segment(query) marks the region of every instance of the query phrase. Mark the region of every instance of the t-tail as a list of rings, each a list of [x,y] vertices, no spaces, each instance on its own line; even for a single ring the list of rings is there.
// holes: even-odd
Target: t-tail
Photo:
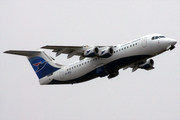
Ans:
[[[47,77],[48,76],[52,75],[54,72],[62,68],[63,66],[64,65],[60,65],[56,63],[55,62],[52,57],[48,56],[44,51],[40,50],[35,51],[31,51],[15,50],[10,50],[8,51],[3,52],[6,53],[13,54],[17,55],[26,56],[34,70],[39,79],[40,84],[48,84]]]

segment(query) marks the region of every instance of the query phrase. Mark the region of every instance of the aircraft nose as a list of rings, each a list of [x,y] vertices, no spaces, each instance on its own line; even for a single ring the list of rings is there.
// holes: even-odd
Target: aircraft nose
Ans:
[[[177,42],[177,40],[171,39],[169,39],[169,41],[171,45],[175,45]]]

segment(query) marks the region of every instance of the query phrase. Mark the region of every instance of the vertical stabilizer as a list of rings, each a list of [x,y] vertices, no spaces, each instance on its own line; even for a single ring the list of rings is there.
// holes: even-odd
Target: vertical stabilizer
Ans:
[[[6,53],[18,55],[27,56],[28,59],[30,63],[38,77],[40,79],[48,75],[49,75],[58,70],[62,67],[64,66],[55,63],[51,57],[47,55],[44,51],[38,50],[40,51],[31,51],[15,50],[11,50],[3,52]]]

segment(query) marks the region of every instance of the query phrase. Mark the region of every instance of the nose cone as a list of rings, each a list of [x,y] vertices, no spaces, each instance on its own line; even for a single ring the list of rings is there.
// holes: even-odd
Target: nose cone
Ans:
[[[177,40],[171,39],[169,41],[171,45],[175,45],[177,42]]]

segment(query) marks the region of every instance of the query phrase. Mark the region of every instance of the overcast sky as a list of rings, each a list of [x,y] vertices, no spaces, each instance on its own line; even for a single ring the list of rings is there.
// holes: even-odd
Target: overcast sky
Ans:
[[[3,120],[67,120],[133,120],[180,120],[180,27],[180,0],[140,0],[94,1],[96,0],[73,1],[23,0],[14,1],[4,0],[0,0],[0,119]],[[41,86],[37,77],[26,58],[24,57],[6,54],[2,52],[13,49],[28,50],[35,50],[45,45],[112,45],[121,44],[145,35],[153,33],[159,33],[178,41],[174,50],[166,52],[153,58],[155,65],[155,69],[151,71],[139,70],[133,73],[128,69],[124,71],[120,70],[119,76],[110,80],[106,77],[102,78],[97,78],[87,82],[71,85],[59,85]],[[56,61],[61,64],[68,64],[79,59],[74,57],[67,60],[65,55],[56,57]],[[56,55],[50,51],[46,50],[47,53],[54,57]]]

